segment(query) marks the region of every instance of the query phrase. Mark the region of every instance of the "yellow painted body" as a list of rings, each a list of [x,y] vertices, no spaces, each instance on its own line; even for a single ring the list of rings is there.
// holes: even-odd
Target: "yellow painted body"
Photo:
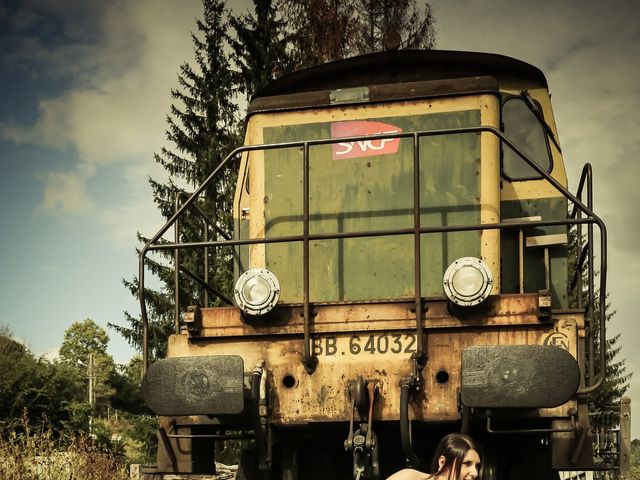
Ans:
[[[347,160],[331,160],[331,145],[310,147],[310,234],[413,228],[413,175],[412,138],[404,138],[398,154]],[[420,138],[421,226],[455,225],[499,222],[499,140],[494,134],[485,133]],[[499,128],[499,103],[494,95],[481,95],[369,105],[343,106],[296,112],[255,114],[248,121],[246,145],[256,145],[287,141],[329,138],[328,124],[349,121],[405,122],[404,132],[483,125]],[[311,243],[310,256],[311,300],[316,302],[377,300],[413,297],[413,237],[405,236],[316,241]],[[250,151],[242,160],[234,204],[239,237],[253,239],[302,234],[302,151],[298,148]],[[422,234],[422,292],[425,297],[443,296],[442,275],[452,261],[462,256],[480,256],[494,272],[493,293],[498,293],[500,272],[499,232],[493,230],[471,232]],[[298,242],[274,245],[255,244],[250,247],[242,269],[259,267],[271,269],[282,282],[281,303],[298,303],[302,302],[302,247]],[[376,252],[377,262],[370,262],[372,252]]]

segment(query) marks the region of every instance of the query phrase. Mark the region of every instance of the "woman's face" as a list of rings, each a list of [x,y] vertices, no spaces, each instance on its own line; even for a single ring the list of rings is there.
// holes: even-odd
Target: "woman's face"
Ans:
[[[459,480],[475,480],[478,476],[480,471],[481,465],[481,460],[479,455],[476,450],[470,449],[465,455],[462,461]]]

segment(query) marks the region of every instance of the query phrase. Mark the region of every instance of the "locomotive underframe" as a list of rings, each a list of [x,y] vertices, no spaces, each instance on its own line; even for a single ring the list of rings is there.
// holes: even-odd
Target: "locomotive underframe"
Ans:
[[[395,347],[409,349],[405,340],[416,335],[411,301],[381,303],[313,305],[314,321],[312,341],[319,363],[313,375],[307,375],[302,364],[304,329],[300,306],[284,306],[257,327],[245,321],[235,308],[191,309],[185,319],[189,328],[169,339],[168,359],[240,355],[245,363],[245,409],[242,415],[199,416],[175,415],[163,417],[158,471],[198,472],[202,465],[203,451],[232,431],[230,438],[253,438],[258,428],[253,413],[259,408],[250,391],[251,368],[263,363],[266,376],[264,423],[271,435],[275,432],[279,452],[287,442],[299,443],[325,433],[335,442],[341,435],[346,438],[351,415],[356,425],[367,423],[369,418],[353,407],[350,386],[360,377],[376,388],[371,426],[374,432],[380,430],[400,441],[398,429],[402,379],[412,364],[411,352],[402,355],[389,350]],[[541,309],[539,294],[517,294],[491,297],[483,308],[465,316],[452,315],[447,302],[440,300],[424,301],[423,341],[430,360],[422,372],[423,389],[410,401],[410,418],[417,436],[424,430],[436,430],[445,424],[460,424],[465,411],[459,394],[462,387],[461,360],[464,348],[481,345],[544,345],[558,347],[577,357],[584,345],[584,313],[580,311],[555,311],[551,317]],[[472,420],[477,435],[486,435],[487,421],[493,420],[496,434],[500,433],[506,418],[510,429],[521,429],[521,433],[534,433],[535,428],[550,434],[552,429],[574,432],[576,421],[588,426],[588,419],[577,417],[578,401],[573,399],[553,408],[475,409]],[[530,389],[553,388],[565,381],[561,371],[542,372],[530,385]],[[556,469],[574,455],[575,443],[572,438],[558,442]],[[263,460],[272,463],[273,436],[269,436]],[[383,468],[394,461],[388,454],[403,455],[391,448],[383,457]],[[177,388],[163,392],[168,397],[181,394]],[[378,348],[385,336],[390,340],[389,348]],[[344,452],[339,441],[332,448]],[[507,396],[510,385],[505,378]],[[350,349],[358,344],[357,354]],[[367,342],[371,342],[371,348],[365,350]]]

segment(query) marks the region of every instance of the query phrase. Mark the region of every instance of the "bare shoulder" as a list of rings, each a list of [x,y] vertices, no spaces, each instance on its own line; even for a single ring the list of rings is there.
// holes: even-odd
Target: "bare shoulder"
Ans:
[[[423,472],[413,469],[408,469],[408,468],[399,471],[387,478],[387,480],[427,480],[433,477],[432,476]]]

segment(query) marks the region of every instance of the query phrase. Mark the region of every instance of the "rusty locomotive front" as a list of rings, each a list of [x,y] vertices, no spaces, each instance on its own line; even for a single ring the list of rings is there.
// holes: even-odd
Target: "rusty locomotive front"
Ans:
[[[176,305],[176,331],[169,341],[167,358],[149,365],[143,384],[144,401],[160,416],[158,462],[148,475],[214,473],[215,442],[247,438],[237,478],[382,479],[406,465],[425,466],[436,442],[447,432],[466,431],[479,440],[485,451],[485,479],[552,479],[558,470],[595,469],[586,397],[603,383],[605,368],[605,322],[593,315],[605,309],[594,301],[605,298],[606,230],[591,205],[591,171],[587,165],[577,194],[570,193],[546,80],[541,70],[521,61],[493,54],[439,51],[397,51],[369,55],[326,64],[283,77],[256,94],[248,107],[245,144],[230,154],[202,186],[176,207],[176,213],[144,248],[139,262],[146,351],[147,325],[144,298],[144,259],[153,250],[175,250],[176,291],[186,274],[180,266],[180,252],[203,251],[204,267],[187,277],[198,280],[206,292],[197,305]],[[233,235],[219,236],[214,219],[203,214],[203,238],[199,241],[166,243],[160,237],[197,206],[208,184],[229,170],[237,174],[233,211]],[[207,258],[215,248],[224,251],[235,272],[229,306],[213,306]]]

